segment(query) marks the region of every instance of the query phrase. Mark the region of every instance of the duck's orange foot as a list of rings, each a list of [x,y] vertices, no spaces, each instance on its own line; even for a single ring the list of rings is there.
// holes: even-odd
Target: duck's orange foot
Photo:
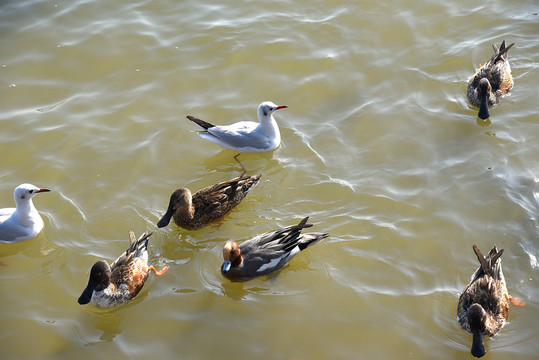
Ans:
[[[521,307],[526,305],[526,303],[525,302],[515,297],[511,296],[510,297],[511,302],[514,306]]]
[[[157,271],[152,265],[151,267],[150,265],[149,270],[152,270],[156,276],[160,276],[164,274],[169,268],[169,266],[165,266],[161,271]]]

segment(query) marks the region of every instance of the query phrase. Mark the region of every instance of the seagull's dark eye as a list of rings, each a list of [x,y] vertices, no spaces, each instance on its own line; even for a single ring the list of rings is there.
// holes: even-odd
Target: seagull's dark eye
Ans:
[[[29,193],[31,194],[35,191],[33,189],[28,191],[30,192]]]

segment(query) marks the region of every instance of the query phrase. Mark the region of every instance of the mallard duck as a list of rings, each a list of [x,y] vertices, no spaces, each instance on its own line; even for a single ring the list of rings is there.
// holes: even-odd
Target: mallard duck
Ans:
[[[514,305],[520,306],[525,305],[517,299],[510,296],[507,289],[500,258],[504,250],[498,251],[495,245],[485,257],[484,257],[476,245],[473,245],[473,249],[481,265],[473,274],[470,282],[459,297],[457,318],[461,327],[473,335],[473,339],[471,351],[472,355],[478,358],[483,356],[486,352],[483,342],[482,337],[495,335],[506,322],[508,317],[508,313],[511,301]]]
[[[0,209],[0,242],[8,243],[12,243],[30,239],[35,237],[40,233],[44,226],[43,220],[34,206],[32,199],[36,194],[50,191],[49,189],[39,188],[31,184],[21,184],[14,189],[14,197],[16,208],[6,208]]]
[[[238,151],[242,153],[262,152],[271,151],[275,149],[279,146],[281,138],[279,128],[273,116],[273,112],[280,109],[287,108],[287,105],[277,105],[271,102],[267,101],[261,103],[258,108],[258,123],[254,122],[244,121],[222,126],[212,124],[189,115],[186,117],[204,129],[204,131],[200,131],[199,135],[203,138],[211,141],[226,148]]]
[[[479,107],[478,117],[484,120],[490,117],[488,106],[496,104],[510,91],[513,86],[513,80],[508,58],[508,50],[515,44],[513,43],[506,47],[503,40],[499,48],[494,44],[492,45],[495,52],[491,59],[478,69],[476,73],[472,76],[468,82],[467,89],[467,96],[470,103],[474,106]]]
[[[109,266],[107,262],[103,260],[97,262],[91,267],[89,282],[79,298],[78,303],[82,305],[92,302],[97,308],[106,308],[120,305],[126,303],[135,297],[141,290],[149,274],[150,270],[154,272],[156,276],[161,276],[168,270],[168,266],[164,267],[161,271],[157,271],[153,266],[148,266],[148,256],[147,249],[149,238],[152,233],[148,232],[143,233],[137,241],[134,233],[129,231],[130,245],[128,249]]]
[[[193,194],[186,188],[179,188],[171,195],[167,211],[157,224],[159,228],[167,226],[172,218],[177,225],[188,230],[197,230],[215,221],[222,219],[234,208],[239,204],[253,187],[257,185],[262,175],[246,176],[242,176],[213,185],[202,189]]]
[[[301,234],[302,229],[313,226],[307,223],[309,217],[305,217],[299,224],[286,227],[259,235],[238,245],[235,241],[228,241],[225,245],[223,251],[224,262],[221,267],[221,271],[223,276],[232,281],[244,282],[263,275],[267,275],[282,268],[295,256],[300,252],[308,247],[318,243],[330,235],[323,233],[313,233]]]

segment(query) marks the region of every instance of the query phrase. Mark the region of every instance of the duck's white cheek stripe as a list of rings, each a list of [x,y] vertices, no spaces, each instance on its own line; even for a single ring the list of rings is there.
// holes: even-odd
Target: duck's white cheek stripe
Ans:
[[[282,257],[272,259],[271,261],[261,266],[257,271],[258,272],[262,272],[268,269],[271,269],[277,266],[281,261],[281,260],[285,258],[288,254],[285,254],[281,256]]]

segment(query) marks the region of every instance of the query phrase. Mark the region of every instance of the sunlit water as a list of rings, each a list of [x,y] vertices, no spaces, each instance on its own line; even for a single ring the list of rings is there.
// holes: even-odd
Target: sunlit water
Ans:
[[[13,188],[24,181],[53,190],[33,200],[45,220],[45,231],[32,241],[0,246],[0,346],[3,358],[77,359],[146,358],[225,359],[457,359],[470,358],[471,336],[460,329],[456,321],[457,298],[478,265],[471,244],[486,252],[494,244],[505,250],[502,260],[510,292],[528,303],[525,307],[511,309],[508,324],[486,344],[488,359],[537,359],[538,341],[539,119],[538,112],[539,6],[536,1],[445,2],[383,1],[359,2],[311,1],[249,2],[147,1],[69,1],[5,0],[0,5],[0,207],[13,207]],[[272,153],[241,155],[242,162],[251,174],[262,173],[262,181],[223,222],[195,232],[154,225],[165,210],[170,193],[180,185],[195,190],[238,175],[240,169],[233,159],[234,154],[200,138],[185,116],[189,114],[220,124],[256,119],[256,106],[265,99],[290,107],[275,114],[283,139],[281,147]],[[219,274],[224,241],[240,240],[296,222],[311,215],[312,230],[330,233],[332,237],[300,254],[281,273],[242,284],[232,284]],[[105,311],[76,301],[87,283],[90,266],[98,259],[114,260],[127,247],[129,230],[154,232],[150,242],[150,262],[158,268],[169,264],[171,270],[159,279],[151,275],[140,295],[127,306]],[[466,80],[502,40],[516,43],[509,55],[516,85],[511,94],[491,110],[491,120],[481,123],[465,98]]]

